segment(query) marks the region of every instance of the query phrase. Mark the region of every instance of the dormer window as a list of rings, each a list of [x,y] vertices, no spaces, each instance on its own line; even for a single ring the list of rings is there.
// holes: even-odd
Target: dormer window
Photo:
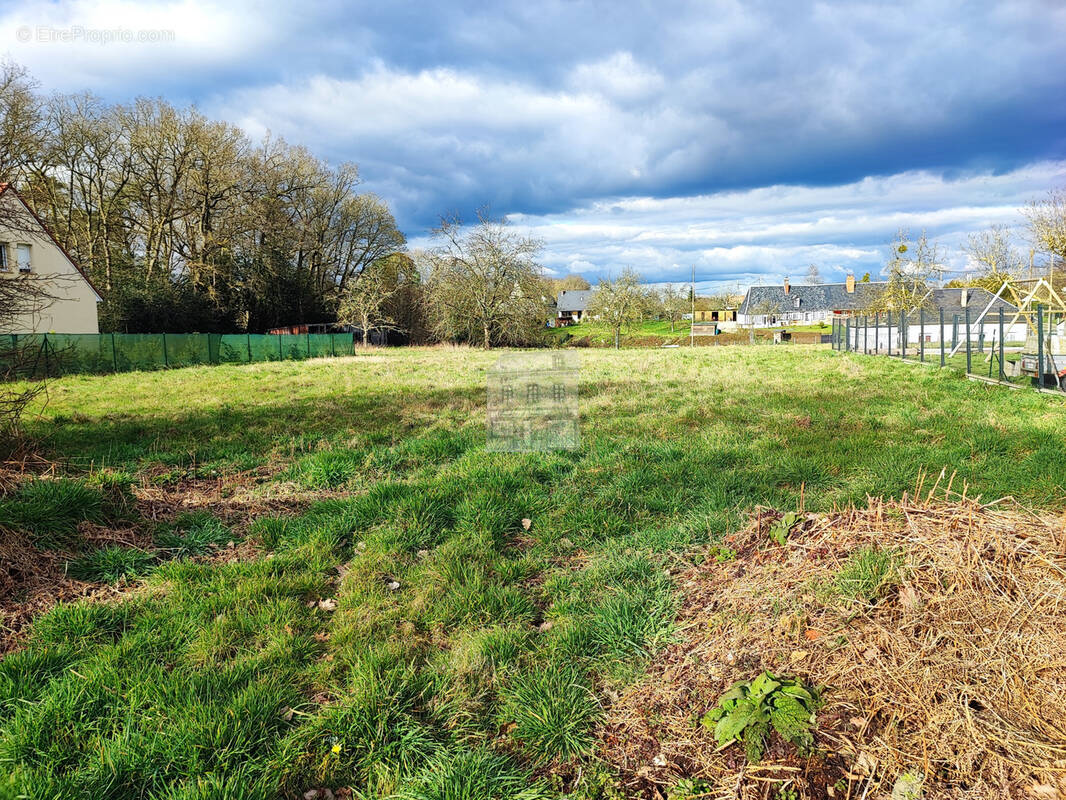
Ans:
[[[22,243],[16,244],[16,254],[18,270],[21,273],[28,273],[32,271],[31,254],[31,245]]]
[[[801,303],[801,298],[797,296],[794,300],[794,307],[799,310]]]

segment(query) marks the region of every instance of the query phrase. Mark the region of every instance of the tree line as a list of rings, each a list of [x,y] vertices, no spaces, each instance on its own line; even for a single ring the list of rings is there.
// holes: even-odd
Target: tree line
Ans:
[[[346,290],[368,266],[402,251],[406,242],[384,200],[360,190],[356,164],[330,165],[303,148],[272,137],[256,144],[236,126],[160,100],[142,98],[128,104],[108,103],[89,94],[44,96],[25,69],[8,62],[0,67],[0,179],[13,184],[102,293],[101,329],[132,332],[165,331],[260,331],[277,325],[333,321]]]

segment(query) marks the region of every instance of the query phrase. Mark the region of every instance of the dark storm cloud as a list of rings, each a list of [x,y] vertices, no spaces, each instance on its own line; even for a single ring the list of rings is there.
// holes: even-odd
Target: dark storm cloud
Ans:
[[[357,160],[368,187],[388,199],[405,228],[416,236],[447,210],[469,211],[486,203],[499,213],[533,215],[559,226],[625,198],[712,198],[702,210],[716,220],[713,198],[747,197],[745,191],[784,185],[843,188],[870,176],[931,174],[973,189],[966,206],[997,206],[973,176],[1003,176],[1042,162],[1053,179],[1066,150],[1066,7],[1056,2],[978,3],[548,3],[353,4],[326,2],[279,6],[187,0],[179,3],[85,2],[15,3],[0,18],[13,55],[55,89],[92,89],[115,99],[143,92],[194,101],[210,113],[238,122],[257,135],[270,130],[334,160]],[[97,46],[18,44],[14,32],[21,25],[71,25],[174,28],[173,45]],[[815,237],[782,246],[869,249],[871,241],[815,227],[791,235]],[[552,249],[548,259],[607,268],[610,263]],[[662,244],[637,252],[649,269],[675,251]],[[935,213],[958,196],[927,197],[925,210]],[[747,247],[726,230],[713,247]],[[623,257],[604,240],[600,259]],[[766,264],[761,272],[777,273],[789,266]],[[616,214],[633,214],[624,201]]]

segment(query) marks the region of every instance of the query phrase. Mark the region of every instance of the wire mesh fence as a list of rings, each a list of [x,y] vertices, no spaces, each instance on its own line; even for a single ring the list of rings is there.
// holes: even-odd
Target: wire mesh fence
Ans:
[[[1066,392],[1066,313],[1038,306],[1023,310],[999,308],[994,311],[946,311],[942,308],[857,315],[833,320],[832,347],[838,351],[894,357],[909,362],[922,363],[963,372],[969,377],[1016,387],[1029,386],[1040,390]]]
[[[51,334],[0,334],[0,373],[10,377],[33,378],[82,373],[95,374],[160,369],[202,365],[234,364],[354,355],[354,341],[351,333],[269,335],[247,334]]]

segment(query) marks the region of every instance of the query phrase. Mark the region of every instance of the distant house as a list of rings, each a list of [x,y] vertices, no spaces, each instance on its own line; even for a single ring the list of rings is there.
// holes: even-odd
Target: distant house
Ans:
[[[786,279],[781,286],[750,286],[740,307],[737,320],[740,325],[759,327],[827,323],[834,319],[864,314],[887,284],[883,282],[857,282],[850,274],[844,283],[793,285]],[[957,313],[961,318],[968,307],[974,320],[987,308],[989,314],[996,314],[1001,307],[1006,312],[1017,311],[1014,305],[981,288],[935,288],[929,290],[925,305],[932,319],[936,309],[942,308],[949,323]]]
[[[17,318],[0,333],[99,333],[97,304],[103,300],[86,275],[55,239],[44,224],[22,199],[14,187],[8,184],[0,184],[0,279],[36,278],[49,299],[41,303],[41,307]]]
[[[801,285],[791,285],[788,279],[776,286],[753,286],[749,288],[739,309],[737,318],[738,324],[746,326],[765,327],[780,325],[813,324],[828,321],[834,317],[850,316],[870,306],[876,296],[885,286],[884,282],[856,282],[854,276],[849,276],[844,283]]]
[[[586,290],[563,290],[559,292],[556,303],[556,325],[560,327],[581,322],[584,317],[589,302],[595,290],[590,289]]]
[[[718,309],[704,310],[698,309],[694,312],[694,316],[690,313],[686,317],[692,317],[696,323],[734,323],[737,321],[738,311],[736,308]]]

